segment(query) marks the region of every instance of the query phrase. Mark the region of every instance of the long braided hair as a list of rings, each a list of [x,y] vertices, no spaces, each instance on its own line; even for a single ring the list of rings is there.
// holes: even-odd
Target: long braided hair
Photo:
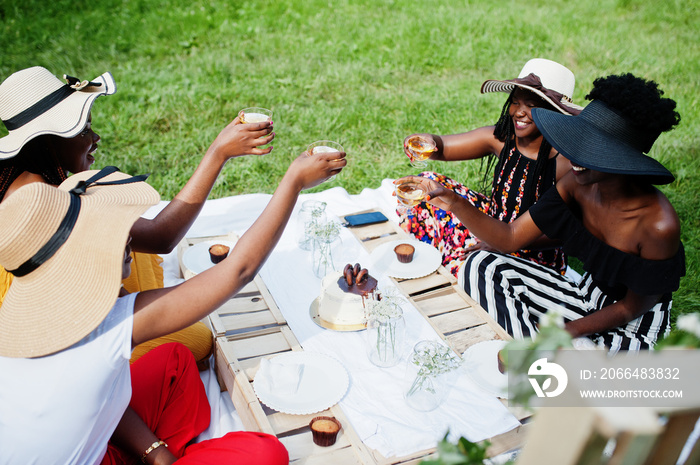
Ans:
[[[40,175],[49,184],[54,185],[58,185],[66,179],[66,174],[64,169],[60,165],[54,155],[47,150],[47,138],[52,136],[44,135],[35,138],[26,143],[15,157],[4,160],[0,160],[0,200],[3,199],[12,183],[24,172],[29,172]]]
[[[509,113],[509,108],[512,102],[517,87],[514,87],[503,105],[501,113],[494,129],[494,137],[505,143],[499,155],[492,154],[482,159],[482,167],[484,174],[482,181],[482,191],[487,197],[491,197],[493,190],[497,188],[496,184],[498,175],[510,152],[515,145],[515,135],[514,124]],[[524,199],[529,206],[537,201],[537,185],[545,170],[552,147],[547,140],[543,137],[534,166],[526,182],[525,190],[528,196]],[[554,109],[547,105],[543,108]]]

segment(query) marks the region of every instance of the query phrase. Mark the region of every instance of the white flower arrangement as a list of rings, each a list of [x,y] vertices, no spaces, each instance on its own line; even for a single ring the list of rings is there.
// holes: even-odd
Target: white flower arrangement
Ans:
[[[381,295],[380,300],[370,300],[367,304],[366,315],[367,319],[374,319],[383,322],[385,322],[403,315],[402,304],[405,300],[397,294],[391,293],[386,293]]]
[[[315,240],[328,243],[328,242],[332,242],[339,236],[341,229],[341,223],[334,221],[321,222],[317,221],[310,221],[307,226],[307,233]],[[312,216],[313,218],[313,211]]]
[[[462,364],[462,359],[455,354],[450,347],[431,341],[422,341],[419,349],[415,350],[410,361],[419,368],[416,377],[406,395],[408,397],[420,390],[435,393],[435,387],[429,380],[442,374],[450,372],[458,368]]]

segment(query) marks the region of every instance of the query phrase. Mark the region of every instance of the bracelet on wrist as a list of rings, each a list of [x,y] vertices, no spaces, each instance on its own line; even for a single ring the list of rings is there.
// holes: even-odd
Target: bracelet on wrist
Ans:
[[[168,446],[164,441],[160,440],[155,442],[144,452],[144,453],[141,459],[142,463],[146,463],[146,459],[148,455],[156,449],[161,446],[165,446],[167,448]]]

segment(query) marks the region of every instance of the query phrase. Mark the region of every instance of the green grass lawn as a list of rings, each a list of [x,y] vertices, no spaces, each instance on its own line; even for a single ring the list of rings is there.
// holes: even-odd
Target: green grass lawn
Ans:
[[[502,0],[342,0],[338,1],[294,0],[256,1],[214,0],[95,0],[81,4],[64,0],[0,0],[0,78],[26,67],[42,64],[57,75],[67,73],[87,80],[109,69],[117,80],[118,94],[98,100],[93,111],[93,127],[103,137],[96,166],[114,164],[129,172],[151,172],[150,181],[167,200],[182,186],[219,130],[245,106],[263,106],[274,109],[276,139],[270,156],[238,158],[227,165],[211,196],[217,197],[254,192],[272,192],[289,162],[313,140],[329,138],[343,143],[350,161],[342,175],[321,190],[338,184],[355,194],[365,187],[377,188],[382,180],[412,173],[401,150],[402,139],[411,132],[456,133],[495,122],[506,94],[479,94],[480,85],[487,78],[514,78],[527,59],[541,56],[566,64],[577,76],[575,100],[582,104],[596,77],[627,71],[656,81],[677,104],[683,120],[677,129],[660,137],[651,153],[678,176],[675,183],[661,188],[674,204],[682,221],[688,272],[673,300],[676,312],[700,311],[698,251],[700,172],[700,3],[696,0],[592,0],[584,3],[561,0],[508,1]],[[434,169],[477,187],[482,175],[479,163],[432,165]]]

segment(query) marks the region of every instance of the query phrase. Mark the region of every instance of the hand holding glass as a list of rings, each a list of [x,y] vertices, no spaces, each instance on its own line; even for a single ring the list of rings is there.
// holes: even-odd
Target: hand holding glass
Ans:
[[[436,150],[436,145],[434,141],[422,136],[416,135],[409,138],[406,142],[406,149],[410,158],[412,166],[423,168],[427,167],[427,161]]]
[[[338,143],[333,141],[327,140],[322,140],[311,143],[307,148],[307,152],[311,155],[319,154],[323,153],[340,152],[345,152],[344,148]],[[335,177],[335,175],[328,178],[327,181],[332,181]]]
[[[415,206],[425,199],[426,193],[420,182],[410,180],[406,180],[395,185],[395,194],[400,205],[400,209],[408,213],[412,211]]]
[[[273,112],[269,109],[258,107],[250,107],[242,110],[239,114],[241,123],[257,123],[271,121]]]

